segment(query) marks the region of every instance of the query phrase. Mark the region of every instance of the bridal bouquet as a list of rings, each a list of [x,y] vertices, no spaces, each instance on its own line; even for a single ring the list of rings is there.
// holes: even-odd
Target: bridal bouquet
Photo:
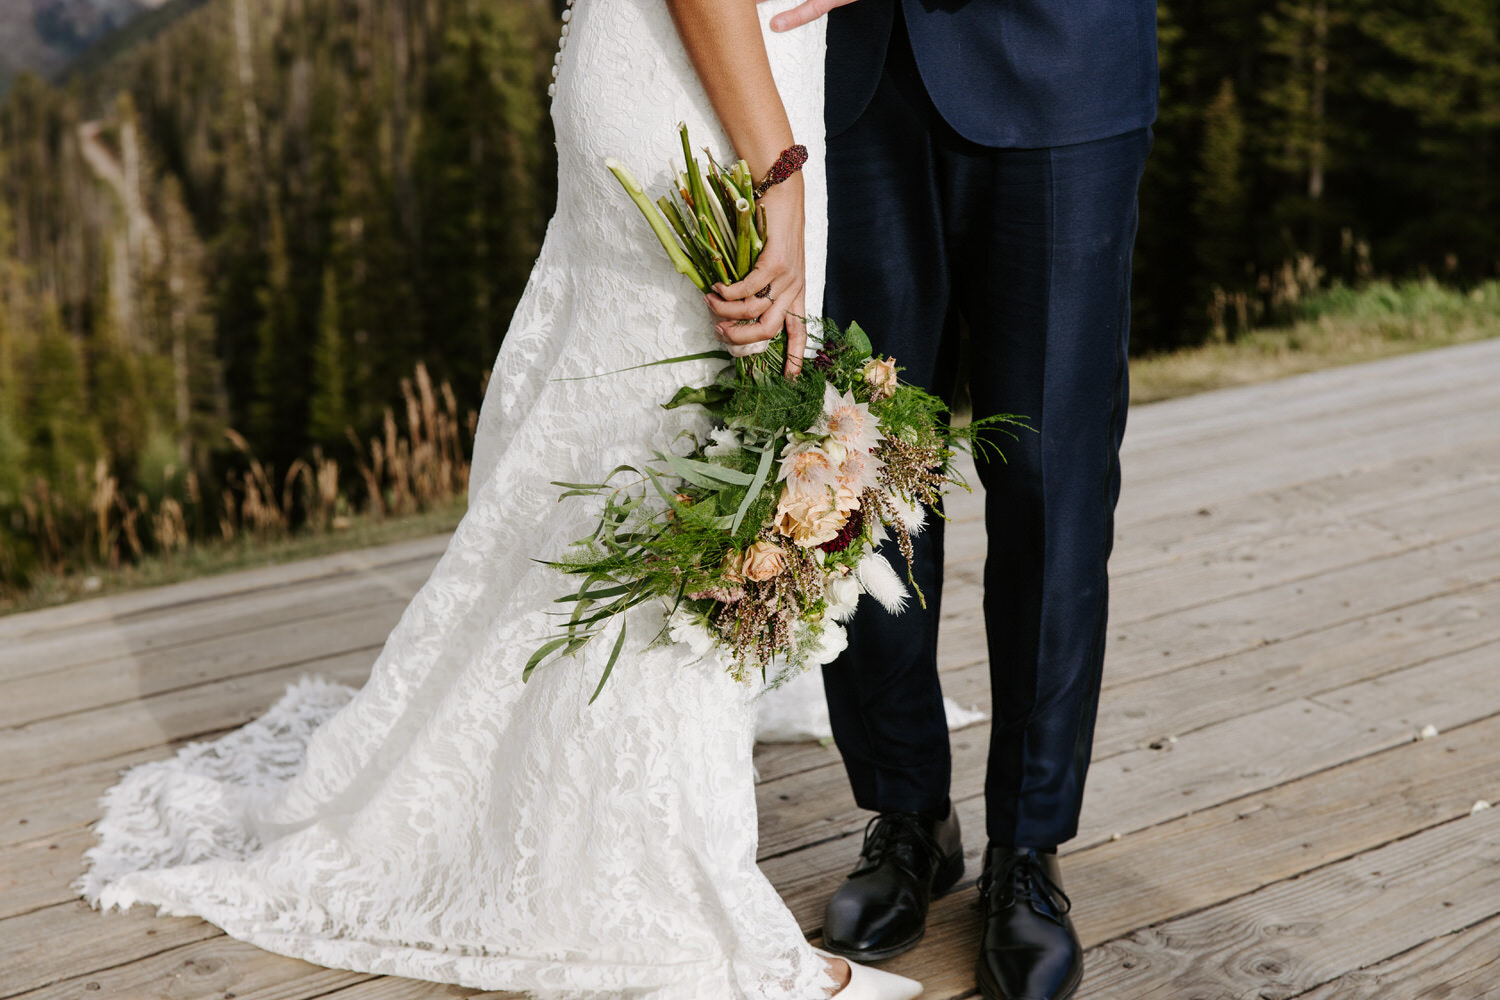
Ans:
[[[603,505],[593,532],[573,544],[578,553],[548,564],[581,580],[576,591],[556,600],[568,606],[566,622],[531,655],[522,677],[552,656],[574,653],[634,606],[659,599],[667,609],[665,624],[653,641],[681,641],[701,656],[718,646],[738,680],[753,673],[776,684],[804,667],[831,661],[846,644],[843,627],[864,593],[895,614],[911,599],[906,583],[926,602],[910,573],[911,535],[919,531],[949,485],[964,485],[952,465],[957,451],[991,446],[982,433],[1024,424],[1012,415],[995,416],[955,429],[946,421],[946,404],[929,392],[901,381],[895,358],[877,356],[859,325],[808,324],[817,352],[795,380],[782,375],[786,346],[784,332],[762,353],[738,359],[720,350],[652,363],[663,364],[713,357],[731,360],[708,384],[681,387],[664,407],[699,406],[714,418],[706,438],[691,436],[635,465],[622,465],[595,483],[556,483],[567,496],[599,497]],[[687,176],[678,175],[678,190],[654,205],[620,163],[608,164],[651,223],[673,261],[701,287],[747,274],[765,236],[746,197],[749,175],[742,162],[726,174],[712,160],[705,176],[689,153]],[[876,547],[893,536],[908,564],[905,582]],[[601,691],[626,643],[624,618],[593,697]],[[731,196],[738,224],[730,244],[725,210]]]

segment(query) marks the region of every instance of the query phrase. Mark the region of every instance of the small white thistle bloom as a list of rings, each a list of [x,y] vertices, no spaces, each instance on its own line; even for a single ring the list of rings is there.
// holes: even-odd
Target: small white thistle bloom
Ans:
[[[667,620],[669,637],[675,642],[686,644],[695,657],[701,657],[708,653],[714,644],[714,638],[698,617],[682,607],[678,607]]]
[[[710,437],[713,443],[704,448],[704,455],[708,457],[728,457],[736,454],[741,450],[742,445],[740,437],[734,429],[729,427],[718,427],[710,430]]]
[[[856,566],[855,574],[861,586],[889,613],[898,614],[904,611],[910,596],[905,584],[884,556],[872,552],[864,557]]]

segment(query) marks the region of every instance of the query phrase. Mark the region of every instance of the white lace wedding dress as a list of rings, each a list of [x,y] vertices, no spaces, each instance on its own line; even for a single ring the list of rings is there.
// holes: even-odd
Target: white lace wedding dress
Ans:
[[[709,375],[717,362],[650,368],[605,378],[559,381],[715,347],[702,298],[672,267],[602,161],[615,155],[657,190],[680,155],[677,122],[686,121],[697,144],[730,152],[661,0],[579,0],[572,10],[552,107],[559,157],[559,206],[496,365],[478,424],[468,512],[430,578],[405,610],[360,691],[311,677],[296,684],[266,715],[216,741],[186,746],[173,758],[132,768],[107,795],[79,892],[98,906],[156,905],[163,914],[198,915],[251,944],[322,965],[554,997],[810,999],[831,984],[789,911],[756,865],[757,832],[751,756],[757,693],[680,645],[643,649],[662,624],[660,607],[632,611],[631,643],[595,704],[587,704],[614,635],[521,681],[522,664],[555,625],[553,600],[572,585],[534,559],[555,556],[589,530],[593,500],[560,501],[552,480],[590,481],[689,430],[704,431],[702,415],[659,407],[677,386]],[[808,303],[820,303],[826,233],[822,116],[823,22],[786,34],[764,34],[797,140],[806,144]],[[796,0],[774,0],[759,7],[763,23]]]

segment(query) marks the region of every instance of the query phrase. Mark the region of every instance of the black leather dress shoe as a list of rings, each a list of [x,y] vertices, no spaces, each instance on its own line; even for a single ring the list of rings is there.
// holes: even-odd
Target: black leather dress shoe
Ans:
[[[859,863],[827,904],[823,927],[823,944],[828,951],[859,961],[874,961],[892,957],[913,948],[923,936],[930,900],[950,889],[963,874],[964,864],[957,813],[950,803],[947,818],[935,821],[915,813],[890,812],[877,815],[867,825]]]
[[[1064,1000],[1073,996],[1082,979],[1082,948],[1068,914],[1071,902],[1062,889],[1057,856],[1033,849],[991,845],[987,850],[984,870],[979,881],[983,919],[981,949],[976,972],[980,994],[987,1000]]]

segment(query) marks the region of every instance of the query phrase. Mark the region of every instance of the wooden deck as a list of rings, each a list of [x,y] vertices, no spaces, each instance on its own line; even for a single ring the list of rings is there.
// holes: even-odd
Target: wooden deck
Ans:
[[[1066,848],[1063,870],[1089,954],[1083,1000],[1278,998],[1331,999],[1500,998],[1500,342],[1487,342],[1139,408],[1131,414],[1116,553],[1107,679],[1081,836]],[[471,990],[329,970],[258,951],[195,919],[96,913],[70,894],[99,794],[124,766],[246,722],[306,671],[360,683],[385,634],[444,546],[435,538],[0,619],[0,997],[390,1000],[484,995]],[[759,759],[763,866],[812,935],[827,895],[854,859],[865,815],[854,809],[835,750],[814,744],[764,748]],[[925,943],[887,966],[925,981],[928,998],[972,997],[977,918],[972,881],[982,843],[983,722],[954,733],[954,794],[969,834],[970,878],[935,906]],[[957,502],[942,648],[946,692],[968,707],[987,704],[979,586],[983,537],[976,497]]]

